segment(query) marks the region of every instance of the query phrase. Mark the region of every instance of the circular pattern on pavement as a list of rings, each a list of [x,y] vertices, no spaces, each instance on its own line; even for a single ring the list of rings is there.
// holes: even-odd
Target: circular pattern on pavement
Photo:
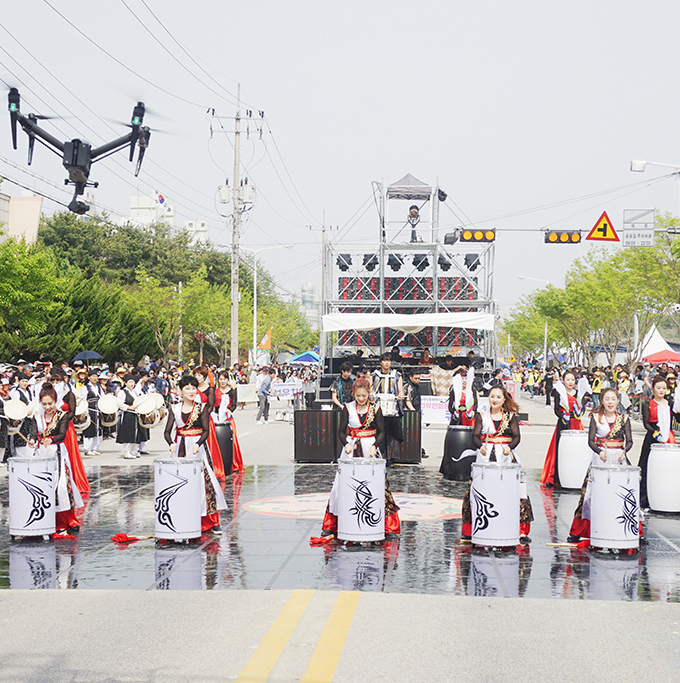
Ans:
[[[322,519],[330,493],[314,493],[309,494],[282,496],[260,499],[243,504],[243,509],[254,513],[272,516],[305,519]],[[455,519],[461,517],[462,500],[448,497],[405,493],[393,493],[395,500],[400,509],[399,514],[401,521],[425,521]]]

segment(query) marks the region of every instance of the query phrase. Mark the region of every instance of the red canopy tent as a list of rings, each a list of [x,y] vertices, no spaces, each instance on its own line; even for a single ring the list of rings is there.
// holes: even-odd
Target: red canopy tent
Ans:
[[[669,363],[680,363],[680,353],[677,353],[671,350],[662,350],[646,356],[641,359],[652,364]]]

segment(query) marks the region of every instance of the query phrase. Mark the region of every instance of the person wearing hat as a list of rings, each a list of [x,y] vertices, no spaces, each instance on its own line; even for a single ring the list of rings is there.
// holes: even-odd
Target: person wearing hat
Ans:
[[[99,417],[98,402],[105,392],[99,381],[99,370],[96,368],[92,368],[87,372],[88,380],[85,389],[85,400],[87,400],[90,419],[90,424],[82,433],[85,452],[86,456],[102,455],[99,451],[102,440],[102,429]]]
[[[28,407],[28,415],[23,421],[18,434],[9,436],[7,447],[9,454],[7,457],[19,456],[17,457],[27,457],[29,454],[27,450],[28,439],[34,428],[34,420],[33,416],[35,404],[35,397],[29,385],[29,378],[24,372],[17,372],[15,378],[17,383],[11,387],[9,394],[11,400],[17,400],[24,404]]]
[[[116,442],[124,446],[124,459],[134,459],[140,457],[139,444],[148,438],[148,430],[140,428],[136,411],[133,405],[138,393],[136,389],[137,381],[136,375],[129,373],[123,376],[125,384],[116,396],[119,410],[122,412],[119,419]]]

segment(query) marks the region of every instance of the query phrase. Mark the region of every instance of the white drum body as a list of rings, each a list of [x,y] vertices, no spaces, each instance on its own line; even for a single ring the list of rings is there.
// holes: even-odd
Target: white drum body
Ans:
[[[341,458],[338,463],[338,538],[347,541],[379,541],[385,538],[385,460],[374,458]]]
[[[513,546],[519,543],[520,468],[519,464],[474,463],[472,467],[472,480],[470,492],[470,500],[472,516],[472,544],[486,546]]]
[[[591,485],[592,489],[590,542],[592,546],[608,548],[639,548],[639,502],[640,468],[628,466],[612,467],[602,467],[595,465],[591,467]]]
[[[171,459],[158,459],[154,461],[155,509],[155,537],[160,539],[179,540],[199,538],[201,534],[201,487],[203,483],[203,467],[202,460],[197,458],[175,458]]]
[[[588,432],[584,430],[563,430],[560,434],[558,448],[558,475],[561,487],[571,489],[581,489],[589,466],[592,459],[593,453],[588,444]]]
[[[382,414],[386,417],[396,417],[399,415],[397,405],[397,400],[395,395],[390,393],[384,393],[376,395],[379,402]]]
[[[55,532],[55,497],[56,457],[8,458],[9,480],[9,533],[13,536],[37,536],[50,535]]]
[[[680,512],[680,444],[666,444],[658,443],[651,446],[647,472],[647,491],[650,507],[653,511],[664,512]]]

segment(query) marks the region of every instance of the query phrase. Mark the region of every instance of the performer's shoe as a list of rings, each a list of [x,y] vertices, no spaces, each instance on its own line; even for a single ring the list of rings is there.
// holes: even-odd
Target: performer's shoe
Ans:
[[[531,539],[529,536],[525,535],[524,536],[520,536],[520,544],[524,544],[523,545],[531,543]]]
[[[83,455],[88,456],[94,456],[95,454],[96,453],[92,451],[88,451]]]
[[[580,536],[575,536],[577,535],[570,534],[567,538],[567,542],[570,543],[579,543],[581,539],[580,540]]]
[[[322,530],[320,534],[320,537],[325,538],[325,537],[334,536],[334,532],[330,530],[326,529],[327,530]]]
[[[135,459],[137,456],[133,454],[125,454],[124,457],[124,459]]]
[[[80,526],[72,526],[68,528],[68,532],[73,534],[78,533],[79,533],[80,529]]]
[[[212,533],[216,535],[220,535],[222,534],[222,530],[220,526],[218,525],[214,525],[216,526],[212,527],[211,532]]]
[[[139,454],[142,455],[148,455],[151,454],[147,451],[139,451]]]

